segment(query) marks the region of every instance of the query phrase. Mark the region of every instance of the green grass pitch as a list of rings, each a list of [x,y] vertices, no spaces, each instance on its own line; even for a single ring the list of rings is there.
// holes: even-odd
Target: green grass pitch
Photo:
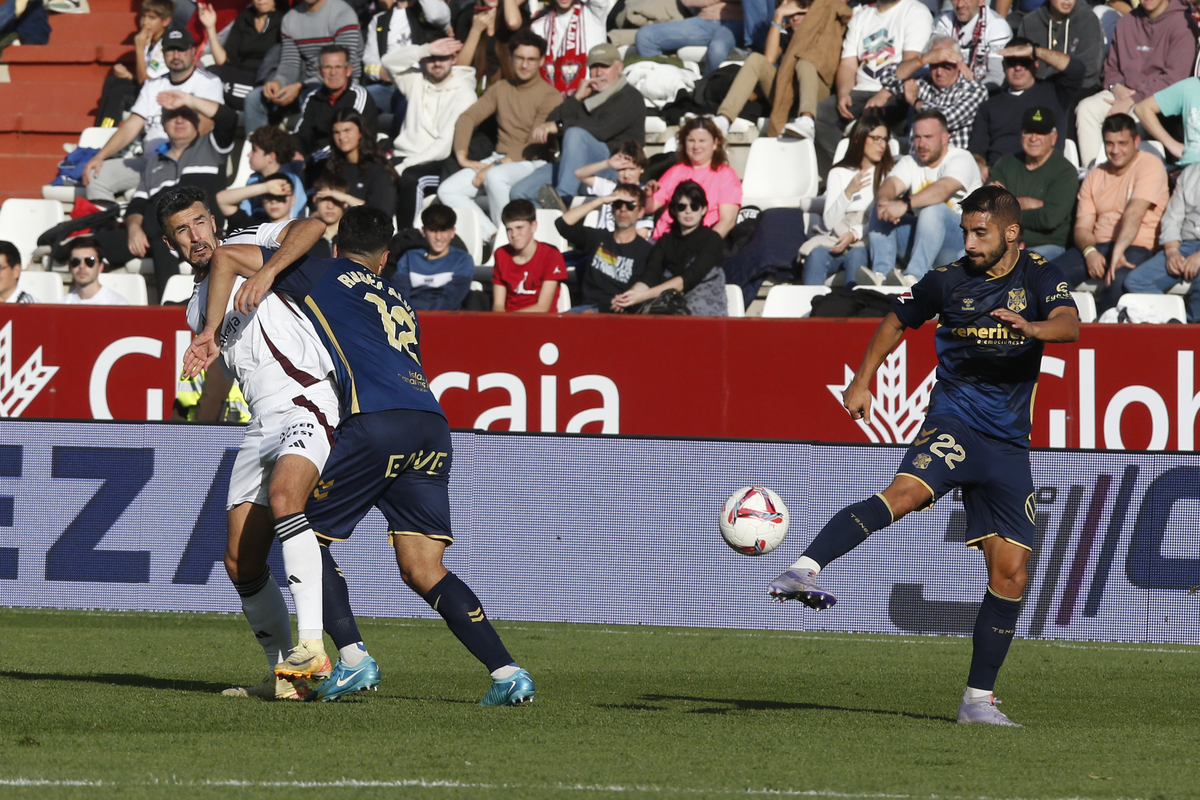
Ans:
[[[361,628],[384,673],[381,690],[336,703],[267,703],[218,696],[230,682],[256,682],[265,672],[262,657],[239,615],[0,610],[6,664],[0,671],[0,796],[49,798],[306,797],[534,798],[806,796],[844,798],[1200,798],[1200,647],[1015,641],[998,688],[1007,714],[1028,726],[1022,730],[959,726],[953,723],[970,654],[969,639],[497,622],[507,645],[538,682],[537,702],[521,708],[478,708],[489,679],[439,621],[364,619]]]

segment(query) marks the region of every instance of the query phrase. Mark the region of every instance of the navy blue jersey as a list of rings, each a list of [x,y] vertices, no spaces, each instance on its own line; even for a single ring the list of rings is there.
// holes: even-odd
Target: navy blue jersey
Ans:
[[[1000,278],[967,269],[966,259],[929,271],[907,294],[893,300],[892,310],[906,328],[918,328],[929,319],[939,318],[935,339],[939,365],[928,413],[955,416],[986,435],[1027,445],[1029,441],[1033,400],[1039,376],[1044,342],[1022,337],[989,313],[1004,307],[1031,321],[1045,320],[1055,307],[1075,307],[1063,272],[1038,255],[1023,251],[1012,270]]]
[[[400,292],[387,281],[351,260],[306,258],[282,272],[274,284],[277,290],[302,299],[302,306],[334,361],[344,418],[353,414],[399,409],[427,411],[445,416],[430,389],[421,362],[419,343],[420,333],[416,315]]]

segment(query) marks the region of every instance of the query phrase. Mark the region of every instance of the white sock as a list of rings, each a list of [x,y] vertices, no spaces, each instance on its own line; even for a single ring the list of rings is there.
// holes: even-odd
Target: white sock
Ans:
[[[987,703],[991,703],[993,695],[992,690],[987,690],[975,689],[968,686],[964,693],[963,702],[968,704]]]
[[[520,668],[515,663],[498,668],[490,673],[490,674],[493,679],[502,680],[510,677],[518,672]]]
[[[816,574],[820,574],[821,566],[811,558],[803,556],[793,564],[790,569],[811,570]]]
[[[282,554],[289,587],[295,606],[300,639],[322,640],[323,622],[322,560],[318,542],[304,514],[298,513],[285,516],[276,521],[275,530],[282,544]]]
[[[362,641],[339,649],[339,657],[344,664],[350,667],[358,666],[369,653]]]
[[[281,591],[268,568],[261,577],[253,581],[233,584],[240,595],[243,613],[264,651],[269,668],[273,670],[276,665],[285,658],[292,648],[291,625],[289,614]]]

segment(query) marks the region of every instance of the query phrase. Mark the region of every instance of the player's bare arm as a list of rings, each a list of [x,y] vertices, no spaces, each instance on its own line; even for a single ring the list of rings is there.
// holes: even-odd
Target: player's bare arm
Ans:
[[[197,335],[185,353],[183,361],[183,377],[191,377],[208,368],[220,356],[221,348],[216,338],[216,331],[224,317],[229,298],[238,275],[252,276],[262,268],[262,252],[256,245],[234,244],[222,246],[216,249],[209,263],[208,292],[206,311],[205,329]]]
[[[1005,308],[996,309],[991,312],[992,316],[998,318],[1014,331],[1027,337],[1053,343],[1077,342],[1079,335],[1079,321],[1077,309],[1069,307],[1059,307],[1052,310],[1045,321],[1030,321]]]
[[[270,289],[275,279],[281,271],[306,255],[313,246],[320,240],[326,229],[325,224],[316,217],[302,220],[294,220],[283,229],[279,243],[279,248],[265,264],[259,263],[255,270],[257,274],[247,275],[248,279],[238,291],[234,301],[235,309],[241,313],[248,313],[256,308]]]
[[[889,312],[873,335],[869,343],[863,360],[854,377],[843,393],[843,403],[853,419],[870,422],[870,409],[872,398],[869,386],[871,380],[888,355],[899,344],[905,329],[894,313]]]

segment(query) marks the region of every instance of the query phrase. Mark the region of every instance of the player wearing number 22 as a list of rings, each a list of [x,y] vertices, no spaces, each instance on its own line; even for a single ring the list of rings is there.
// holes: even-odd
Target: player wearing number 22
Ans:
[[[529,674],[514,662],[471,589],[441,564],[444,550],[453,543],[448,488],[453,456],[449,426],[440,405],[431,392],[421,362],[417,316],[400,292],[380,276],[393,234],[392,222],[379,210],[362,206],[349,210],[339,225],[338,259],[303,259],[290,266],[254,261],[241,266],[254,274],[235,298],[235,304],[255,301],[269,289],[297,298],[333,360],[341,399],[342,421],[336,431],[336,442],[305,512],[316,535],[328,541],[345,541],[373,505],[383,513],[403,580],[435,609],[466,648],[488,668],[493,680],[482,705],[517,704],[533,700],[534,686]],[[357,669],[340,663],[317,691],[318,699],[331,699],[356,685]]]
[[[951,489],[960,486],[968,521],[966,545],[983,550],[988,574],[987,589],[975,623],[972,661],[957,721],[1019,727],[996,707],[992,689],[1013,638],[1027,576],[1026,565],[1034,543],[1034,499],[1028,451],[1032,406],[1045,342],[1074,342],[1079,336],[1078,313],[1062,272],[1037,255],[1019,249],[1021,208],[1015,197],[1000,186],[981,187],[961,203],[965,256],[957,262],[929,271],[908,293],[897,298],[870,342],[864,360],[842,396],[846,408],[855,419],[870,419],[870,380],[906,330],[938,317],[935,339],[939,366],[925,421],[902,460],[892,483],[882,492],[839,511],[816,536],[800,559],[770,584],[768,592],[776,601],[795,599],[819,611],[837,603],[833,594],[816,584],[818,572],[909,512],[926,508]]]

